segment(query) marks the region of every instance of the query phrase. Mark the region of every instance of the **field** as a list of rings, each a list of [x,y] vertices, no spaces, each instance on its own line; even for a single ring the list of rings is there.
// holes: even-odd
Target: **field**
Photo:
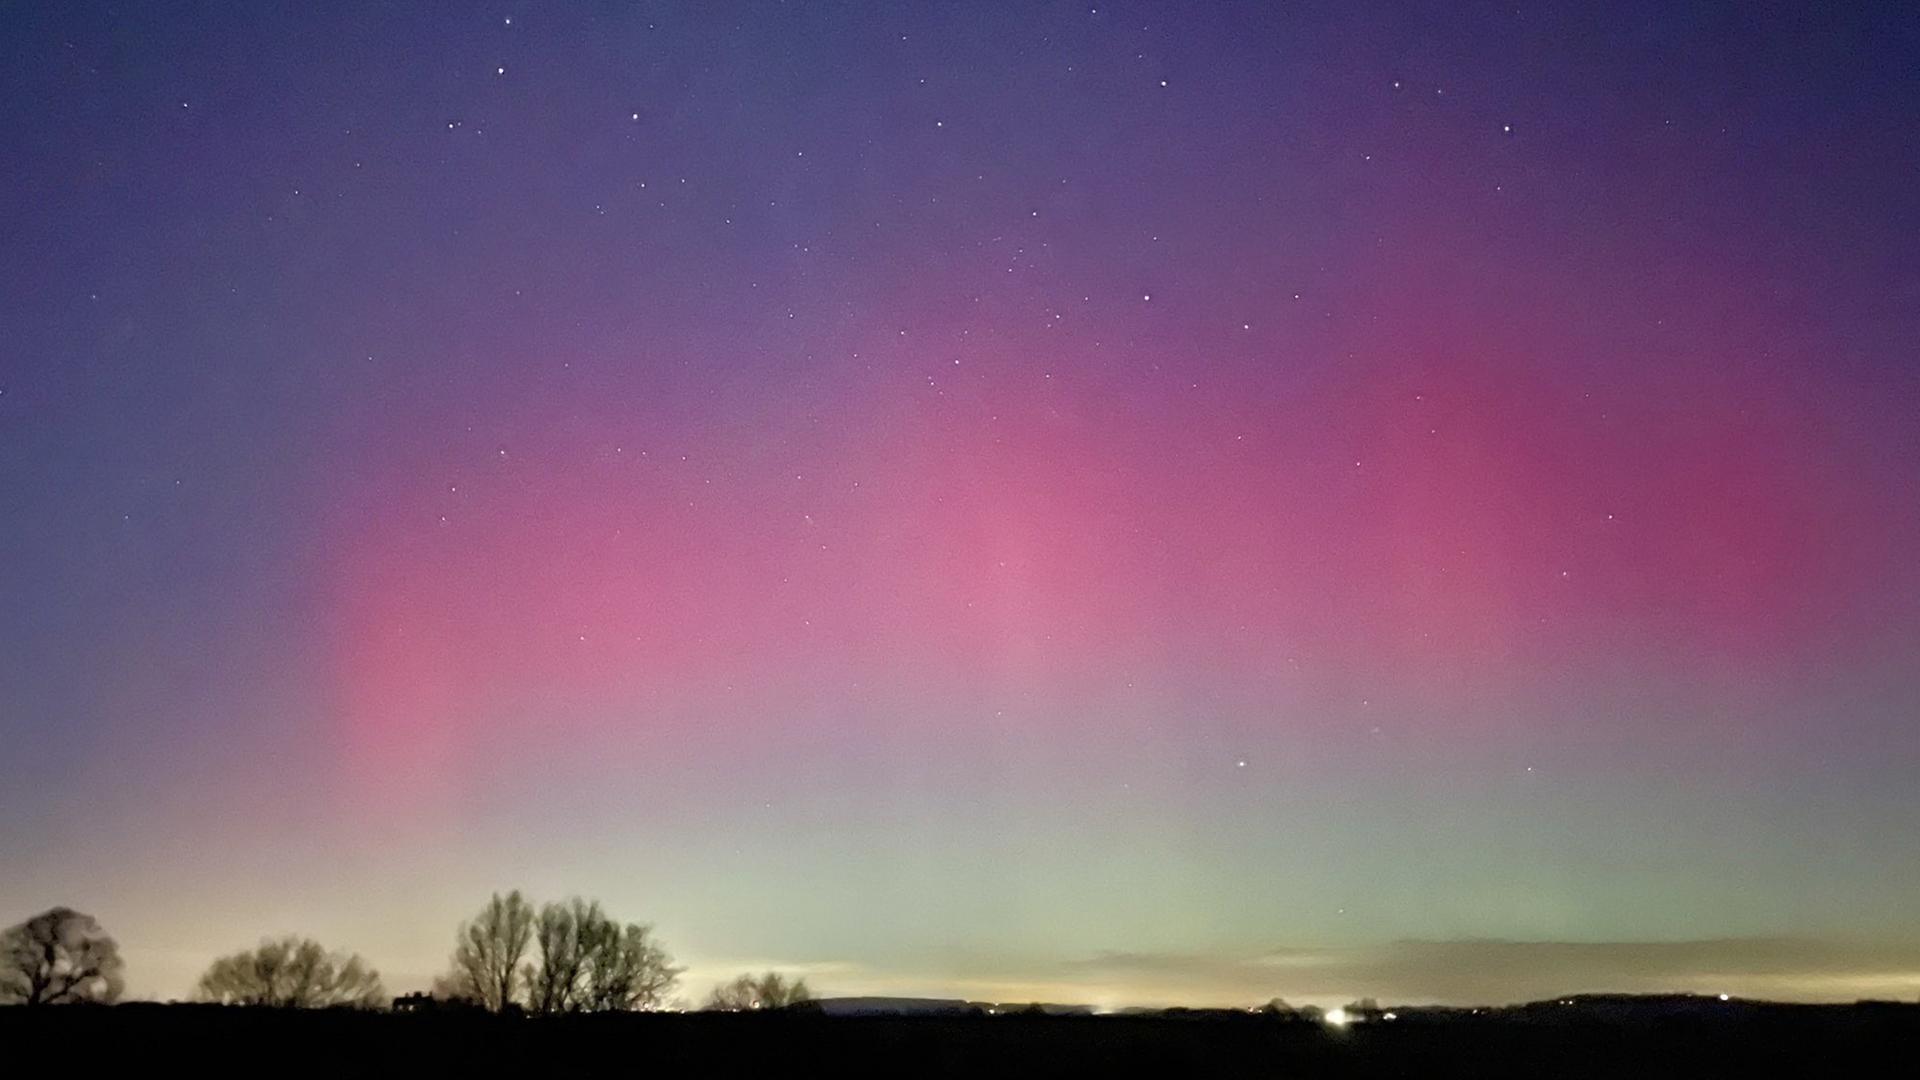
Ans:
[[[340,1076],[490,1075],[773,1076],[1265,1076],[1684,1077],[1770,1075],[1830,1076],[1903,1074],[1920,1048],[1920,1005],[1746,1006],[1717,1012],[1509,1010],[1494,1014],[1423,1013],[1341,1029],[1253,1016],[962,1016],[940,1017],[719,1014],[637,1014],[513,1020],[482,1015],[264,1011],[178,1005],[126,1005],[110,1008],[0,1009],[0,1036],[18,1057],[37,1045],[78,1073],[187,1069],[194,1075],[329,1074]]]

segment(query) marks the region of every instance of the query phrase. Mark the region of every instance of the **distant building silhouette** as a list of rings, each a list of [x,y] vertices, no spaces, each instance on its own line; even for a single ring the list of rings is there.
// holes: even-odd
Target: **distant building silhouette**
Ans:
[[[429,993],[417,991],[393,998],[392,1010],[397,1013],[460,1012],[480,1011],[484,1008],[481,1003],[470,998],[458,997],[438,998]]]

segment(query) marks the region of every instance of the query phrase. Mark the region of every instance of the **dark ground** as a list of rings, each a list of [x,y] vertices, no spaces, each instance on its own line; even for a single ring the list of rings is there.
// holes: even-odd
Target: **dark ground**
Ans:
[[[857,1076],[1457,1076],[1492,1077],[1915,1076],[1920,1068],[1920,1005],[1828,1007],[1746,1005],[1730,1009],[1662,1012],[1519,1009],[1474,1017],[1418,1015],[1336,1031],[1311,1023],[1229,1014],[1163,1017],[834,1017],[814,1015],[648,1014],[507,1020],[483,1015],[286,1012],[195,1006],[0,1008],[0,1046],[9,1047],[0,1075],[46,1051],[47,1067],[26,1066],[17,1076],[269,1076],[551,1076],[566,1075],[832,1077]]]

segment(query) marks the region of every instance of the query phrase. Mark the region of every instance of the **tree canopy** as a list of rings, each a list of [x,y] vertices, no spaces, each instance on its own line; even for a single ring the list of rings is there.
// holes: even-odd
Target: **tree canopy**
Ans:
[[[196,994],[202,1000],[228,1004],[296,1008],[349,1007],[377,1008],[387,1000],[378,972],[367,966],[359,956],[327,951],[315,940],[292,937],[263,941],[257,948],[216,959],[199,981]]]
[[[653,937],[649,925],[622,924],[605,913],[599,903],[578,898],[543,905],[538,911],[516,890],[504,897],[496,894],[478,916],[461,926],[449,973],[435,983],[439,996],[468,999],[496,1012],[521,1007],[539,1013],[645,1010],[662,1007],[682,971]],[[521,964],[531,947],[534,957]]]
[[[469,999],[494,1012],[504,1011],[518,1001],[521,984],[520,964],[531,940],[534,918],[533,908],[517,889],[503,897],[497,892],[477,916],[460,926],[449,974],[435,985],[443,995]]]
[[[0,1003],[37,1005],[97,1002],[109,1003],[117,999],[122,990],[122,963],[115,940],[106,934],[93,917],[64,907],[56,907],[10,928],[0,935]]]
[[[778,972],[769,971],[757,976],[747,972],[715,988],[709,996],[706,1007],[710,1010],[731,1011],[750,1011],[788,1008],[813,999],[803,977],[788,983]]]

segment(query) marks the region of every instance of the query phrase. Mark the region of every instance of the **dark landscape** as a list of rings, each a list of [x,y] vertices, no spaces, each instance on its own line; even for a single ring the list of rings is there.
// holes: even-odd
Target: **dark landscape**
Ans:
[[[829,1016],[810,1013],[663,1013],[517,1018],[475,1013],[406,1014],[147,1004],[43,1010],[0,1009],[0,1037],[8,1046],[61,1046],[88,1064],[201,1070],[210,1059],[249,1073],[240,1063],[270,1063],[269,1070],[340,1075],[856,1076],[1108,1076],[1112,1075],[1314,1077],[1644,1077],[1900,1075],[1920,1046],[1920,1005],[1890,1003],[1824,1006],[1729,1002],[1710,999],[1586,997],[1489,1010],[1401,1010],[1396,1021],[1356,1023],[1343,1028],[1230,1011],[1200,1010],[1122,1016],[1002,1014]]]

